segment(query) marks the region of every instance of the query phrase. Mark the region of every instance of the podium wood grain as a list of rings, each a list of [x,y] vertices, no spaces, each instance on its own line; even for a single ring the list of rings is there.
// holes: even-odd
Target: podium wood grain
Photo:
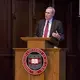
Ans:
[[[15,51],[15,80],[66,80],[66,65],[65,60],[66,62],[66,57],[65,50],[61,49],[57,48],[59,49],[47,48],[43,50],[46,52],[48,60],[48,65],[45,71],[41,74],[37,76],[30,75],[30,74],[26,72],[28,71],[25,71],[24,67],[23,69],[22,61],[22,57],[24,53],[27,49],[28,48],[16,48]]]
[[[15,80],[66,80],[66,49],[59,48],[53,49],[55,48],[48,48],[48,43],[46,46],[46,41],[50,39],[49,38],[45,38],[33,37],[35,38],[31,37],[32,38],[26,37],[21,37],[22,40],[26,42],[27,46],[27,48],[14,48],[15,52]],[[44,50],[47,56],[48,60],[48,65],[46,69],[42,74],[36,76],[30,75],[32,74],[27,73],[23,67],[22,63],[22,59],[23,55],[29,48],[39,48]]]
[[[23,55],[27,49],[28,48],[16,48],[15,51],[15,80],[38,80],[36,79],[40,80],[44,80],[44,73],[41,74],[37,76],[29,75],[31,74],[27,73],[27,70],[26,72],[22,64],[22,59]]]

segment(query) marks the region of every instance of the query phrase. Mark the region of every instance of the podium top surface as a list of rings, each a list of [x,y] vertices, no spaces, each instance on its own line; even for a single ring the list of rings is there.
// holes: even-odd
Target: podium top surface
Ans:
[[[27,40],[31,41],[36,40],[34,41],[39,40],[37,41],[41,40],[39,41],[43,40],[41,41],[50,40],[50,38],[46,38],[38,37],[19,37],[24,41],[29,41]]]

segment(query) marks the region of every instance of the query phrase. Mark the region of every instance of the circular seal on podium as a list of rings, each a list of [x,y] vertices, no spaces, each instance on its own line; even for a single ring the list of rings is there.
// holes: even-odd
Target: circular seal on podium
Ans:
[[[38,75],[45,71],[46,68],[48,63],[47,57],[45,52],[42,50],[38,48],[33,48],[29,49],[23,54],[22,61],[23,66],[26,71],[30,74],[34,75]]]

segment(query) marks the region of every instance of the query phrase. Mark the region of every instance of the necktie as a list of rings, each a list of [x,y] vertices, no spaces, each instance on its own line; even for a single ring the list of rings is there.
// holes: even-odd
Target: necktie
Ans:
[[[48,31],[49,22],[48,20],[44,31],[44,37],[47,37]]]

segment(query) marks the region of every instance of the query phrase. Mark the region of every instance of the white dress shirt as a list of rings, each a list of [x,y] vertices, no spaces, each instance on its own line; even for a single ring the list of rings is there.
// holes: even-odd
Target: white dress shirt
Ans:
[[[50,35],[50,32],[52,23],[52,19],[50,19],[48,25],[49,23],[48,30],[47,39]],[[45,23],[43,31],[43,36],[41,37],[44,37],[44,34],[46,26],[48,20],[46,20]]]

